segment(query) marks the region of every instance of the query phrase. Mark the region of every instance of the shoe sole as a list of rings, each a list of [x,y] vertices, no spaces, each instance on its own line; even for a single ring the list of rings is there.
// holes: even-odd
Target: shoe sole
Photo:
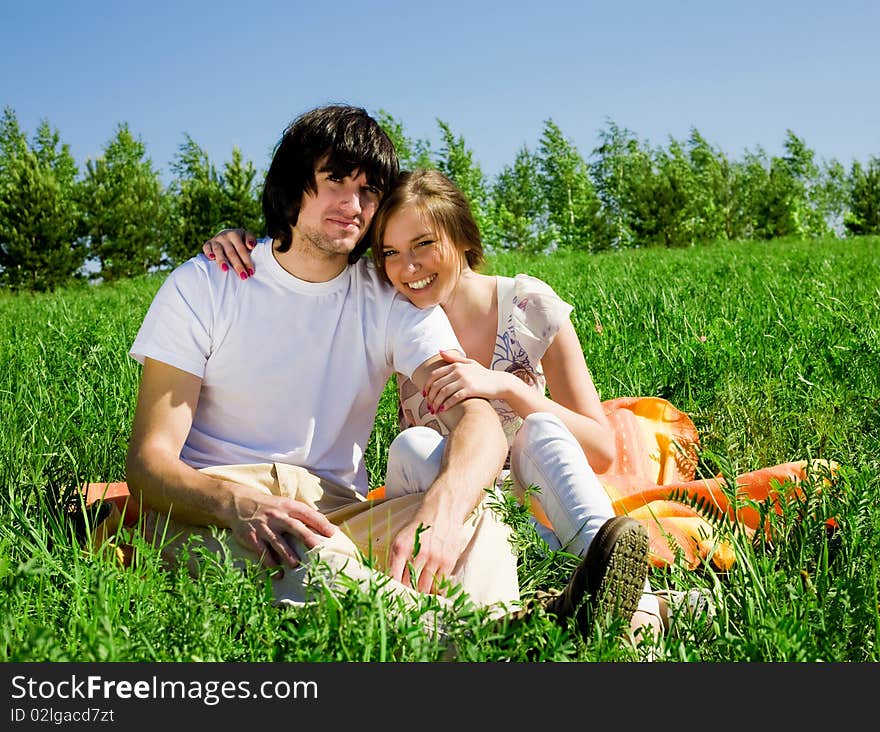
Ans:
[[[586,558],[588,602],[583,605],[577,615],[577,621],[582,633],[589,633],[591,616],[604,617],[609,614],[629,621],[635,612],[644,589],[644,585],[648,572],[648,557],[649,537],[643,526],[637,521],[628,517],[619,516],[611,519],[603,525],[591,543]]]

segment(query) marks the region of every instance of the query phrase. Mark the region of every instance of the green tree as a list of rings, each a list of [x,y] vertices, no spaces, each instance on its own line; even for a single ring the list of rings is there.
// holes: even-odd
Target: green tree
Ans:
[[[199,253],[202,243],[219,230],[223,217],[223,195],[220,177],[205,151],[187,133],[170,166],[176,177],[171,184],[174,239],[169,244],[166,254],[167,262],[173,267]]]
[[[832,159],[823,163],[818,184],[814,195],[820,209],[824,212],[825,220],[831,233],[838,237],[845,235],[845,218],[849,203],[850,189],[845,169],[839,161]]]
[[[784,144],[785,155],[770,160],[769,174],[762,204],[758,204],[757,233],[760,238],[792,237],[801,238],[825,236],[831,231],[828,222],[829,214],[823,198],[819,166],[815,163],[815,153],[789,129]]]
[[[768,155],[761,147],[753,151],[746,151],[742,160],[734,162],[732,166],[731,202],[729,214],[728,239],[752,239],[761,238],[764,230],[764,210],[770,182]]]
[[[473,152],[467,147],[463,137],[455,135],[448,124],[441,120],[437,120],[441,134],[442,146],[435,156],[436,167],[454,182],[464,194],[468,200],[484,241],[490,247],[499,240],[489,213],[489,199],[486,178],[480,166],[474,159]]]
[[[220,174],[206,152],[187,134],[171,165],[175,178],[171,185],[174,237],[166,253],[168,263],[173,266],[199,253],[205,240],[223,228],[245,228],[253,232],[264,230],[260,193],[256,180],[256,170],[252,162],[244,160],[238,147],[233,147],[231,157]]]
[[[733,173],[727,158],[713,146],[693,127],[685,142],[670,138],[667,148],[651,148],[630,142],[627,154],[627,179],[622,187],[629,231],[638,244],[672,247],[692,246],[699,242],[726,237],[731,226],[732,186]]]
[[[642,148],[636,157],[637,165],[632,166],[633,176],[628,187],[628,196],[626,204],[630,219],[630,226],[636,243],[643,246],[659,245],[669,247],[691,244],[688,222],[688,203],[692,186],[688,162],[680,144],[672,140],[670,150]]]
[[[573,143],[564,137],[559,127],[551,120],[547,120],[538,147],[539,180],[543,198],[546,203],[549,233],[557,242],[559,246],[586,249],[592,251],[606,247],[609,240],[607,223],[603,218],[600,202],[589,175],[589,168]]]
[[[50,290],[74,277],[84,264],[85,250],[77,236],[76,165],[66,144],[61,143],[58,131],[51,129],[47,121],[41,122],[29,147],[12,109],[7,107],[0,123],[0,269],[0,282],[13,289]]]
[[[497,176],[491,189],[490,208],[501,246],[512,249],[520,249],[530,251],[538,251],[544,248],[548,243],[545,236],[546,226],[546,213],[538,180],[538,159],[524,146],[518,152],[512,165],[505,166]]]
[[[264,230],[260,193],[255,183],[256,169],[251,161],[244,161],[240,149],[233,146],[231,159],[226,163],[220,181],[219,221],[217,228],[245,228],[252,232],[259,232]]]
[[[386,111],[381,109],[376,113],[376,118],[380,125],[392,141],[397,152],[401,170],[428,169],[436,167],[433,161],[431,147],[429,141],[422,139],[411,139],[405,134],[403,124]]]
[[[622,128],[611,120],[607,120],[606,127],[599,131],[599,143],[592,153],[593,161],[590,165],[590,175],[607,221],[607,246],[615,248],[632,246],[634,239],[631,223],[631,215],[627,203],[632,197],[631,189],[637,182],[637,177],[641,168],[638,139],[635,134],[626,128]]]
[[[784,146],[786,154],[782,157],[786,172],[794,181],[792,203],[797,230],[801,236],[815,238],[829,234],[828,212],[823,194],[823,182],[820,168],[815,159],[815,153],[806,144],[804,140],[796,136],[791,130],[787,130]]]
[[[731,165],[724,153],[710,145],[706,139],[694,127],[690,134],[687,145],[688,155],[692,177],[692,185],[689,198],[690,218],[692,224],[690,233],[691,241],[708,241],[730,237],[733,227],[732,216],[733,194],[733,173]]]
[[[163,188],[158,175],[146,153],[145,145],[133,136],[127,124],[123,123],[118,126],[115,136],[106,144],[102,157],[87,162],[86,171],[81,187],[84,231],[88,238],[90,255],[100,261],[100,272],[96,273],[106,281],[145,273],[161,264],[167,242],[169,217]]]
[[[869,160],[866,169],[857,161],[852,164],[849,180],[849,206],[844,218],[844,224],[847,232],[852,235],[873,235],[880,234],[880,157],[872,156]]]

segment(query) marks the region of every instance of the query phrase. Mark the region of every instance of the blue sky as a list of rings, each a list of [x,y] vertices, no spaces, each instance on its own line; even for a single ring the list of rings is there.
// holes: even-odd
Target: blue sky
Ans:
[[[167,181],[171,160],[187,132],[221,165],[236,144],[262,171],[283,128],[296,114],[326,102],[346,102],[393,114],[411,137],[438,142],[438,117],[463,137],[488,176],[494,176],[524,146],[536,148],[545,120],[552,119],[587,159],[609,119],[655,146],[686,137],[692,127],[734,159],[758,147],[778,155],[788,128],[806,141],[820,161],[834,158],[846,165],[880,154],[880,4],[874,0],[726,1],[667,0],[459,2],[405,2],[193,1],[24,3],[1,0],[0,105],[11,107],[30,137],[42,118],[58,129],[80,165],[99,155],[120,122],[127,122]]]

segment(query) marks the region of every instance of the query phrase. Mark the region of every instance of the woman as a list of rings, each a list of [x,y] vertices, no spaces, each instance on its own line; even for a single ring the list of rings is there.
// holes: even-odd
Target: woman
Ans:
[[[603,472],[614,459],[614,438],[569,316],[572,309],[545,282],[521,273],[514,278],[483,275],[478,270],[484,259],[480,234],[466,198],[452,182],[437,170],[404,172],[398,184],[384,200],[372,223],[372,256],[390,284],[420,308],[442,306],[468,358],[456,352],[442,354],[448,365],[437,369],[421,393],[408,379],[398,377],[401,427],[423,426],[395,440],[389,449],[386,496],[397,495],[405,481],[395,479],[401,463],[425,465],[425,476],[408,476],[407,484],[428,485],[441,460],[444,428],[435,415],[471,396],[487,398],[498,413],[509,441],[509,475],[520,494],[531,485],[540,488],[533,498],[536,528],[549,545],[583,557],[614,513],[609,498],[594,472]],[[225,268],[228,262],[245,279],[252,266],[246,250],[255,240],[227,232],[225,237],[206,242],[202,250]],[[630,628],[637,632],[645,626],[655,635],[662,631],[658,602],[646,580]],[[400,455],[414,451],[419,460],[401,460]]]

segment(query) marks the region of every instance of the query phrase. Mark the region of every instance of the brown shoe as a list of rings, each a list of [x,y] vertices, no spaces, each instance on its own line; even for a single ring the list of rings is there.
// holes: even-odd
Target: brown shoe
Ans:
[[[648,550],[649,540],[647,532],[638,521],[624,516],[615,516],[603,523],[589,547],[586,555],[574,572],[565,590],[557,596],[549,598],[545,605],[547,611],[556,615],[560,624],[567,624],[568,618],[576,614],[576,621],[584,639],[590,637],[592,617],[603,617],[608,614],[629,621],[637,608],[648,572]]]

